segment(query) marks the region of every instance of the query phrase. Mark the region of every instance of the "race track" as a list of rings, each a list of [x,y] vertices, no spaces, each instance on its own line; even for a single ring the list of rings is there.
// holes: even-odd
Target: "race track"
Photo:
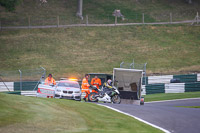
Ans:
[[[171,132],[172,133],[200,133],[200,108],[191,108],[175,107],[178,106],[200,106],[200,98],[198,99],[188,99],[175,101],[155,102],[151,102],[147,103],[143,106],[128,104],[102,104],[104,105],[114,108],[134,116],[142,119],[153,124],[165,129]]]

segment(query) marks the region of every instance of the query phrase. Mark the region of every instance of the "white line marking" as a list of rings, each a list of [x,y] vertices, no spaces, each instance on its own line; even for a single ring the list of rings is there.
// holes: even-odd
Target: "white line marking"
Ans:
[[[164,131],[166,133],[171,133],[171,132],[163,128],[148,122],[144,120],[142,120],[142,119],[127,113],[123,112],[119,110],[105,105],[97,104],[98,105],[103,106],[107,108],[111,109],[115,111],[126,115],[136,119],[140,121],[153,127],[161,130],[162,131]]]
[[[200,98],[186,98],[184,99],[178,99],[170,100],[156,101],[149,102],[145,102],[145,104],[148,103],[146,104],[151,103],[155,103],[166,102],[173,101],[177,101],[190,100],[200,99]]]

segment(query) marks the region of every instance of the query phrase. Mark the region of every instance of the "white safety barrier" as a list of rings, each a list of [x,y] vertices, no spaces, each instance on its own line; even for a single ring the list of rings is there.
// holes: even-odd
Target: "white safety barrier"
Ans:
[[[173,83],[169,84],[165,84],[165,93],[184,93],[185,91],[185,83]]]
[[[146,95],[146,89],[145,85],[142,85],[142,90],[141,95]]]
[[[28,96],[36,97],[37,91],[21,91],[21,95]]]
[[[162,83],[170,83],[170,80],[173,79],[173,75],[165,75],[163,76],[149,76],[148,79],[148,84]]]
[[[14,82],[4,82],[4,83],[3,82],[0,82],[0,92],[3,92],[3,91],[14,91]],[[6,87],[6,86],[8,86]],[[5,84],[4,83],[5,83]],[[8,88],[7,88],[8,87]],[[8,90],[9,89],[9,90]]]
[[[200,73],[198,73],[197,76],[197,81],[200,81]]]

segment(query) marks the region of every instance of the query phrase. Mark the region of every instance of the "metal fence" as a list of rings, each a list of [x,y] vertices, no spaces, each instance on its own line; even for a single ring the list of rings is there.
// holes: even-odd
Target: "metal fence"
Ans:
[[[6,71],[0,72],[0,91],[30,91],[37,90],[37,87],[40,82],[40,81],[45,79],[46,71],[42,66],[41,68],[31,69],[23,69],[12,71]]]
[[[197,12],[196,12],[186,11],[188,12],[183,12],[180,16],[180,13],[169,13],[171,12],[159,14],[157,13],[152,14],[138,13],[134,13],[128,16],[123,20],[120,18],[115,18],[114,16],[110,15],[86,15],[83,20],[77,17],[69,16],[65,16],[61,15],[49,17],[27,16],[21,17],[23,16],[0,17],[0,29],[2,29],[8,27],[15,27],[19,26],[29,28],[38,26],[40,27],[44,26],[61,27],[65,25],[72,25],[83,24],[87,26],[87,25],[94,24],[123,24],[134,23],[139,24],[156,23],[160,23],[164,22],[167,23],[188,22],[193,22],[196,20],[198,24],[200,22],[199,17]],[[198,20],[195,19],[197,16]]]
[[[134,59],[132,63],[122,62],[121,61],[120,68],[131,69],[136,69],[143,70],[143,75],[142,84],[146,84],[144,85],[148,84],[146,78],[145,80],[146,74],[146,69],[147,63],[139,64],[134,62]]]

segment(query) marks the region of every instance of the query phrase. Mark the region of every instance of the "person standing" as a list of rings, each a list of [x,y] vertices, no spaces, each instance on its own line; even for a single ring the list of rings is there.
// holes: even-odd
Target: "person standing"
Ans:
[[[89,86],[90,88],[90,86],[88,82],[89,74],[85,74],[85,76],[82,81],[82,87],[81,85],[82,90],[81,88],[82,93],[85,92],[86,94],[84,98],[83,99],[85,102],[88,96],[88,94],[90,94]]]
[[[100,85],[101,87],[101,79],[99,79],[96,75],[91,81],[91,85],[98,87],[97,88],[98,90]],[[96,93],[98,93],[94,90],[91,91]]]
[[[45,80],[45,85],[50,85],[51,84],[56,85],[56,83],[52,76],[52,74],[49,74],[47,78]]]

